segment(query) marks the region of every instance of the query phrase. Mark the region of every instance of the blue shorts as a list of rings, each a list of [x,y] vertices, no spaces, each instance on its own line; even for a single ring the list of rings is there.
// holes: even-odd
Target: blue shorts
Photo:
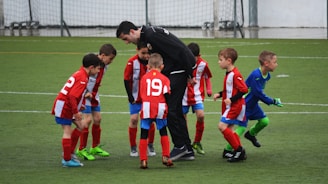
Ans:
[[[150,125],[155,121],[156,122],[156,126],[157,130],[159,130],[166,126],[167,126],[167,119],[155,119],[147,118],[145,119],[141,119],[140,124],[140,126],[141,128],[149,130],[150,129]]]
[[[221,117],[220,121],[227,124],[232,125],[236,125],[244,127],[247,127],[247,121],[241,121],[234,119],[232,120],[224,118],[226,117]]]
[[[71,119],[67,119],[56,117],[55,116],[55,120],[57,124],[64,125],[70,125],[71,127],[73,120]]]
[[[183,106],[182,108],[183,114],[187,114],[189,111],[189,107],[193,108],[192,109],[193,114],[196,110],[204,110],[204,106],[203,103],[197,103],[199,104],[195,104],[190,106]]]
[[[133,104],[129,103],[130,115],[134,114],[138,114],[141,110],[141,106],[142,104],[141,103],[137,103]]]
[[[86,105],[85,108],[86,109],[81,112],[85,114],[90,114],[90,113],[95,111],[96,112],[100,112],[101,111],[101,107],[99,105],[97,106],[90,106]]]
[[[266,115],[260,106],[258,104],[254,107],[250,108],[246,106],[246,119],[249,120],[258,120],[263,118],[267,116]]]

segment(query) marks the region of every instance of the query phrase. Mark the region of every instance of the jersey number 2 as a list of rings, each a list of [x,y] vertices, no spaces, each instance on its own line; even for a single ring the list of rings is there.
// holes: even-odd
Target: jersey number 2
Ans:
[[[66,84],[64,86],[61,90],[60,92],[65,95],[67,95],[68,91],[65,89],[67,88],[65,87],[70,88],[74,85],[75,81],[75,78],[74,77],[70,77]]]

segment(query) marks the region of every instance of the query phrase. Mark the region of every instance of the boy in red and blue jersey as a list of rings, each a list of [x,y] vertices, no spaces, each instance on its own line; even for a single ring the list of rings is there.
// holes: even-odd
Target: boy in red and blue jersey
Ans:
[[[210,79],[212,75],[207,62],[200,56],[200,46],[196,43],[189,43],[188,47],[194,55],[196,62],[196,67],[193,72],[196,80],[196,84],[192,85],[188,82],[183,99],[182,104],[183,113],[187,121],[187,114],[189,111],[190,106],[193,113],[195,113],[197,118],[196,123],[196,128],[194,140],[192,146],[199,154],[206,154],[201,143],[202,138],[205,126],[204,121],[204,106],[203,104],[205,96],[205,84],[206,86],[206,92],[209,97],[212,95],[212,87]],[[183,155],[180,159],[186,159]],[[190,161],[193,157],[187,157]]]
[[[141,129],[140,141],[139,145],[140,157],[140,168],[144,169],[148,168],[147,145],[148,132],[152,123],[155,121],[161,137],[160,140],[162,148],[162,161],[163,165],[168,166],[173,166],[173,162],[170,158],[170,144],[167,131],[167,122],[168,106],[166,102],[169,94],[171,93],[170,86],[170,80],[166,76],[161,73],[161,71],[164,67],[163,63],[163,59],[159,53],[154,53],[150,55],[148,66],[150,71],[144,75],[141,79],[140,84],[140,95],[142,102],[142,109],[140,115],[141,121],[140,125]]]
[[[234,131],[234,125],[244,126],[246,118],[245,115],[246,106],[245,105],[245,101],[243,95],[247,93],[248,89],[245,83],[241,74],[237,68],[234,64],[238,57],[237,51],[232,48],[225,48],[227,49],[220,50],[218,54],[219,60],[219,64],[221,68],[226,70],[226,74],[224,79],[224,83],[223,90],[218,93],[219,94],[214,94],[214,101],[218,98],[222,97],[222,115],[219,123],[218,128],[224,137],[227,141],[232,147],[234,151],[227,161],[230,162],[237,162],[246,159],[245,149],[242,147],[239,136]]]
[[[116,56],[117,53],[116,50],[112,44],[105,44],[100,47],[99,52],[97,56],[102,62],[102,66],[99,73],[93,76],[90,76],[87,87],[87,92],[85,96],[86,97],[85,102],[85,108],[82,112],[83,118],[83,124],[87,125],[83,130],[80,139],[80,145],[77,151],[76,150],[76,155],[87,160],[95,160],[95,155],[106,157],[110,156],[108,152],[101,148],[100,144],[101,134],[101,110],[99,92],[99,88],[101,84],[103,77],[108,68],[109,64],[111,64]],[[86,148],[88,139],[89,131],[89,127],[93,121],[92,128],[92,145],[89,151]]]
[[[147,66],[149,57],[150,57],[148,49],[146,43],[142,42],[138,42],[136,50],[137,50],[137,54],[136,54],[129,59],[125,67],[124,74],[124,84],[128,98],[129,104],[130,116],[130,120],[129,124],[128,131],[130,146],[130,157],[138,157],[139,155],[137,148],[137,142],[136,142],[138,126],[139,117],[139,113],[141,109],[140,88],[140,80],[142,76],[146,74],[147,70]],[[155,129],[155,125],[151,124],[148,137],[148,156],[155,156],[156,154],[153,144],[154,140]]]
[[[62,142],[63,155],[62,164],[63,167],[80,167],[84,165],[78,161],[74,153],[76,145],[78,141],[81,131],[84,127],[82,120],[82,116],[79,111],[84,108],[82,106],[82,101],[84,100],[84,96],[88,82],[89,76],[97,74],[100,70],[101,66],[101,62],[99,58],[94,54],[88,54],[83,57],[83,66],[69,78],[61,90],[56,98],[52,109],[52,113],[55,117],[56,123],[62,126],[63,131]],[[73,122],[77,127],[73,130],[71,126]]]

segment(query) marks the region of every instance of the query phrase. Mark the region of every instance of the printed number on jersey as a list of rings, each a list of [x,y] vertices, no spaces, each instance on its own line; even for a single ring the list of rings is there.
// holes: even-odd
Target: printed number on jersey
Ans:
[[[146,80],[147,84],[147,96],[160,96],[162,93],[163,85],[161,80],[156,78],[154,79],[148,79]]]
[[[65,87],[70,88],[74,85],[75,81],[75,78],[74,77],[70,77],[66,84],[64,86],[61,90],[60,92],[65,95],[67,95],[68,91],[65,89],[67,88]]]

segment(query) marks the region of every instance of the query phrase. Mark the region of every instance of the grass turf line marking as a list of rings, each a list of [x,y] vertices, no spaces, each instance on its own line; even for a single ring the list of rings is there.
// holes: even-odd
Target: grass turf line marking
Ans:
[[[46,111],[28,110],[0,110],[0,113],[30,113],[51,114],[51,111]],[[276,114],[289,115],[293,114],[298,115],[317,114],[328,114],[328,112],[311,112],[305,111],[307,112],[266,112],[266,114]],[[129,112],[100,112],[103,114],[129,114]],[[220,114],[220,112],[205,112],[205,114]]]
[[[0,94],[10,94],[27,95],[49,95],[53,96],[59,94],[57,93],[38,92],[23,92],[5,91],[0,91]],[[282,103],[287,105],[304,106],[317,106],[328,107],[328,104],[318,104],[300,103]],[[124,95],[104,95],[100,94],[100,96],[104,97],[117,98],[125,98],[128,96]],[[211,102],[215,102],[214,101],[213,99],[205,99],[205,101]],[[220,100],[219,100],[217,101],[222,101]]]

